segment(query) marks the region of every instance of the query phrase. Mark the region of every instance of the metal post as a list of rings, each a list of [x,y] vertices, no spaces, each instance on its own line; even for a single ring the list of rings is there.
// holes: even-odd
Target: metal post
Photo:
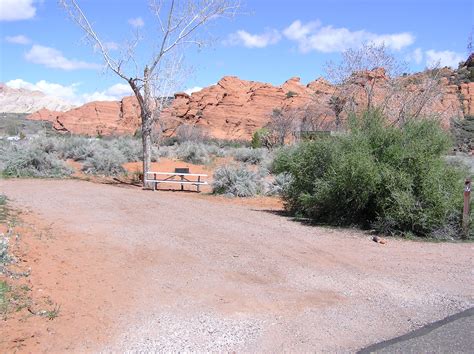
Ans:
[[[464,194],[464,198],[463,219],[463,227],[464,237],[467,238],[469,233],[470,213],[469,209],[470,207],[470,202],[471,182],[471,178],[466,178],[465,183]]]
[[[184,187],[183,183],[181,183],[181,191],[185,190],[184,189]],[[183,182],[184,179],[184,175],[179,176],[181,177],[181,182]]]
[[[198,192],[200,192],[200,188],[201,176],[198,176],[197,193]]]

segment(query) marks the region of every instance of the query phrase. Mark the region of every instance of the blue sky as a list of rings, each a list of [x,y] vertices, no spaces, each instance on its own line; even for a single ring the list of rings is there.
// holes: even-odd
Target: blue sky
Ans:
[[[299,0],[246,0],[241,10],[242,14],[231,20],[219,19],[208,28],[215,40],[212,45],[200,51],[192,49],[186,53],[186,62],[194,69],[179,88],[183,90],[215,84],[223,75],[236,75],[243,79],[267,82],[278,85],[293,76],[299,76],[305,83],[324,75],[324,64],[330,60],[337,60],[343,50],[368,41],[383,42],[399,59],[407,62],[409,71],[418,71],[438,61],[443,65],[456,66],[459,61],[467,57],[466,47],[469,34],[473,29],[473,1],[469,0]],[[0,0],[0,81],[14,87],[37,89],[76,103],[97,99],[115,99],[127,93],[127,85],[112,73],[104,73],[100,56],[81,40],[82,34],[54,0]],[[134,29],[139,28],[146,36],[139,53],[144,59],[148,53],[147,44],[152,42],[156,24],[145,0],[77,0],[99,34],[112,47],[120,47]]]

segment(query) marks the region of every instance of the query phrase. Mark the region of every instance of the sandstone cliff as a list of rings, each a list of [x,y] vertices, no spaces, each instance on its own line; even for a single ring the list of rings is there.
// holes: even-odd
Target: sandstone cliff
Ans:
[[[185,93],[177,93],[173,102],[161,115],[161,128],[165,136],[171,136],[179,125],[186,124],[200,127],[213,137],[231,139],[249,139],[256,130],[268,123],[272,109],[295,109],[311,105],[316,108],[319,114],[330,120],[335,118],[329,103],[330,96],[341,94],[341,90],[353,90],[353,104],[357,110],[366,107],[368,83],[374,82],[373,95],[377,102],[383,102],[391,88],[383,70],[378,69],[370,72],[355,74],[350,84],[341,88],[337,88],[321,78],[305,85],[301,83],[299,78],[291,78],[280,86],[276,86],[266,83],[244,80],[230,76],[224,77],[216,84],[189,95]],[[140,126],[138,102],[132,97],[127,97],[119,102],[92,102],[66,112],[54,112],[43,110],[29,116],[29,119],[52,121],[55,130],[90,135],[133,134]],[[448,127],[451,118],[474,114],[474,83],[453,83],[453,71],[445,69],[439,88],[439,94],[435,97],[423,108],[423,112],[428,114],[435,113],[441,118],[444,126]],[[415,74],[399,78],[398,84],[405,88],[397,95],[391,95],[387,105],[387,111],[394,110],[391,114],[396,117],[401,104],[421,99],[426,91],[429,83],[424,74]]]
[[[75,134],[79,134],[92,136],[101,135],[119,135],[134,134],[138,129],[140,124],[138,103],[134,97],[126,97],[119,101],[97,101],[88,103],[80,107],[64,112],[56,112],[43,109],[26,117],[32,120],[44,120],[51,121],[55,130],[62,132],[70,132]]]

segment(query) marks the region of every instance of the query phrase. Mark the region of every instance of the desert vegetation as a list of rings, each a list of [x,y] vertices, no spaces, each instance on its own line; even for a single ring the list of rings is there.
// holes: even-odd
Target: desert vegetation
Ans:
[[[142,155],[140,141],[131,137],[124,137],[113,139],[101,139],[77,136],[48,136],[41,134],[16,141],[4,142],[0,145],[2,153],[0,157],[0,169],[4,177],[24,177],[57,178],[69,176],[75,171],[65,162],[69,159],[83,163],[83,172],[96,175],[113,176],[121,174],[125,172],[122,166],[125,162],[139,161]]]
[[[223,194],[230,197],[251,197],[259,195],[282,196],[288,211],[298,217],[308,218],[314,222],[335,225],[357,225],[374,229],[385,234],[442,238],[460,238],[460,233],[463,179],[472,171],[472,158],[461,154],[449,156],[454,144],[470,140],[470,118],[458,124],[453,138],[441,128],[437,119],[412,119],[401,126],[392,124],[381,111],[374,109],[361,114],[352,113],[342,130],[335,134],[325,134],[298,140],[288,144],[283,141],[271,148],[246,146],[241,143],[211,139],[196,128],[186,127],[174,138],[163,139],[152,147],[154,161],[165,158],[201,165],[213,165],[212,190],[214,194]],[[1,143],[0,168],[4,177],[64,178],[73,175],[74,170],[68,161],[78,161],[84,174],[105,176],[126,176],[125,163],[142,161],[141,141],[135,137],[93,138],[78,136],[49,136],[42,134],[27,139]]]
[[[452,147],[449,135],[442,130],[437,121],[428,119],[407,121],[402,127],[394,127],[378,110],[371,110],[359,115],[352,115],[349,120],[347,133],[304,142],[293,148],[281,150],[276,157],[273,169],[275,173],[289,173],[292,178],[288,188],[284,190],[283,196],[288,210],[297,216],[307,218],[315,222],[336,225],[358,225],[371,228],[385,234],[425,236],[439,238],[459,238],[460,234],[463,178],[468,174],[461,166],[449,164],[443,157]]]

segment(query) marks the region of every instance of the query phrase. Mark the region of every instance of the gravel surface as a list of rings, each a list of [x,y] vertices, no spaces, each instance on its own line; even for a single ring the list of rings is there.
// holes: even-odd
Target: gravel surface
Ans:
[[[119,299],[99,306],[112,320],[113,335],[97,348],[108,351],[351,351],[397,336],[473,305],[472,258],[472,244],[417,242],[391,239],[384,245],[371,241],[371,236],[359,231],[308,226],[258,208],[220,202],[211,196],[199,198],[185,193],[157,192],[70,180],[13,180],[0,182],[0,190],[13,200],[14,205],[28,210],[49,224],[60,239],[61,232],[76,235],[67,242],[80,242],[82,248],[74,252],[77,257],[89,257],[88,262],[93,265],[96,257],[92,253],[82,254],[87,249],[100,250],[102,271],[115,270],[106,280],[113,286],[125,283],[131,285],[121,290],[122,298],[127,298],[127,305],[121,307]],[[70,323],[80,329],[79,315]],[[81,348],[79,344],[72,343],[68,348]]]

